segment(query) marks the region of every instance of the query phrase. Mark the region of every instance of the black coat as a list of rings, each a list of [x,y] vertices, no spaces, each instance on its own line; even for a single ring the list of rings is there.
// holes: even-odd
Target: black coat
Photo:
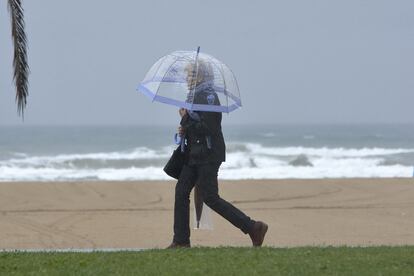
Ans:
[[[185,148],[186,160],[189,165],[193,165],[211,163],[220,163],[225,161],[225,144],[222,132],[221,124],[222,118],[222,113],[218,112],[196,111],[202,120],[198,121],[193,119],[187,114],[182,118],[180,125],[185,129],[185,136],[187,143]],[[210,148],[209,148],[207,139],[210,139],[211,143]]]

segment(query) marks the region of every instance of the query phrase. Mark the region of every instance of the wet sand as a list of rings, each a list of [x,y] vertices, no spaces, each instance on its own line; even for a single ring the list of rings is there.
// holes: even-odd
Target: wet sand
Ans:
[[[43,249],[66,248],[163,248],[171,242],[172,236],[174,182],[168,181],[98,182],[24,182],[0,183],[0,249]],[[265,221],[270,226],[264,245],[279,247],[329,245],[367,246],[374,245],[414,245],[414,178],[404,179],[347,179],[220,181],[220,193],[223,198],[232,203],[254,219]],[[192,230],[191,239],[193,246],[251,246],[250,238],[218,215],[213,213],[214,230]]]

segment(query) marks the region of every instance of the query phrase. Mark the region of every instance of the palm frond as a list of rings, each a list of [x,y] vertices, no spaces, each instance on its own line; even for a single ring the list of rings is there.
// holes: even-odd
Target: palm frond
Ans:
[[[8,0],[8,6],[11,18],[12,31],[12,35],[14,47],[14,57],[13,61],[14,73],[14,78],[16,89],[16,96],[17,108],[18,114],[24,116],[24,110],[26,106],[28,94],[28,81],[29,69],[27,57],[27,44],[26,35],[24,30],[25,26],[23,14],[23,9],[20,0]]]

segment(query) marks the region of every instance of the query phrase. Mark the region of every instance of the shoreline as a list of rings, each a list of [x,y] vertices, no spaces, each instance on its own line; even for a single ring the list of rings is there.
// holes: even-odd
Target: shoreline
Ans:
[[[245,182],[252,181],[257,182],[266,181],[264,182],[274,181],[278,182],[283,181],[322,181],[345,181],[349,180],[354,181],[363,180],[361,181],[367,180],[371,181],[372,180],[407,180],[412,179],[414,183],[414,176],[402,176],[398,177],[346,177],[324,178],[262,178],[240,179],[222,179],[218,178],[219,183],[226,182]],[[10,180],[4,181],[0,180],[0,186],[3,182],[4,184],[19,183],[95,183],[109,183],[116,182],[129,183],[162,182],[176,182],[177,180],[171,178],[167,180],[165,179],[158,179],[136,180],[99,180],[95,179],[91,180],[16,180],[18,181]]]

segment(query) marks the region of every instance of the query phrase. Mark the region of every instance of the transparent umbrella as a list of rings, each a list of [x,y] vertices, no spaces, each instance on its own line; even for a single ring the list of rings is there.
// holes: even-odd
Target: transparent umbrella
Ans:
[[[199,52],[199,46],[197,51],[176,51],[161,58],[153,65],[146,75],[144,79],[139,85],[137,90],[148,96],[151,100],[195,111],[200,111],[223,112],[228,113],[242,106],[237,81],[230,68],[220,61],[210,55]]]

